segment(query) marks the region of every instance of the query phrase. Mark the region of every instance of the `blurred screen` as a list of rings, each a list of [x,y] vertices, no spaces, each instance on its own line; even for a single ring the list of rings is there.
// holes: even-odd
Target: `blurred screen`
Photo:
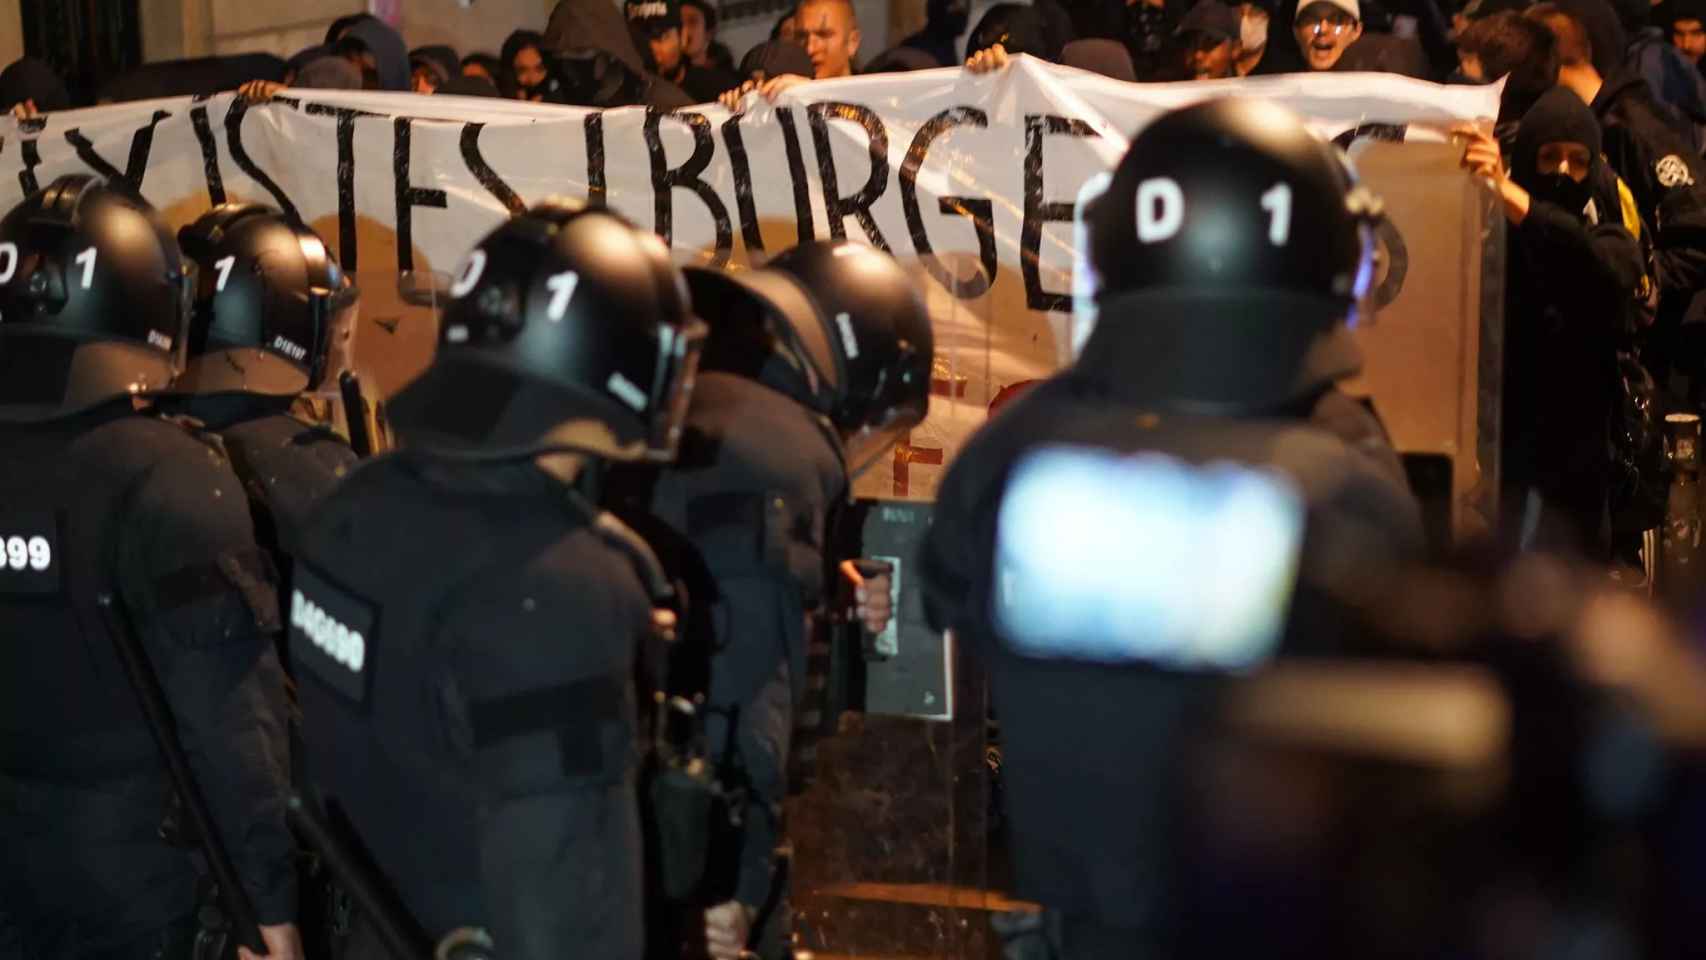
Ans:
[[[1019,654],[1036,658],[1148,664],[1175,669],[1239,670],[1257,665],[1272,653],[1281,635],[1295,578],[1304,520],[1303,502],[1288,480],[1277,472],[1224,463],[1194,466],[1158,453],[1124,456],[1096,447],[1045,447],[1023,458],[1013,473],[997,516],[995,623],[1006,643]]]

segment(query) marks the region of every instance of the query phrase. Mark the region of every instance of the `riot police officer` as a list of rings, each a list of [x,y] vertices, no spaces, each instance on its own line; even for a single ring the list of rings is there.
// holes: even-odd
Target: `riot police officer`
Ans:
[[[684,694],[701,686],[710,759],[738,808],[727,860],[713,865],[703,932],[710,955],[732,960],[751,945],[761,957],[780,956],[787,938],[787,910],[774,908],[761,930],[753,931],[761,906],[784,903],[773,870],[796,711],[807,690],[809,620],[822,612],[830,575],[831,524],[850,487],[849,473],[873,462],[927,411],[933,336],[922,301],[905,273],[888,255],[867,246],[838,241],[809,243],[782,253],[765,268],[734,273],[698,268],[686,270],[695,306],[711,329],[676,462],[655,479],[647,504],[655,522],[636,512],[634,521],[686,585],[691,608],[671,677]],[[887,578],[875,578],[867,590],[887,598]]]
[[[1015,401],[970,441],[946,475],[921,560],[928,616],[987,664],[1001,730],[1017,893],[1050,909],[1053,950],[1073,957],[1157,955],[1167,943],[1169,912],[1161,873],[1169,831],[1164,802],[1175,737],[1189,716],[1213,698],[1219,675],[1261,662],[1281,639],[1331,650],[1340,579],[1420,549],[1419,514],[1376,421],[1333,387],[1361,365],[1348,326],[1369,281],[1375,201],[1356,183],[1346,163],[1287,111],[1263,101],[1222,98],[1166,114],[1141,131],[1086,216],[1100,318],[1076,363]]]
[[[486,931],[500,954],[511,958],[636,957],[642,951],[640,826],[636,785],[639,735],[634,682],[640,651],[654,635],[654,602],[668,591],[655,557],[631,531],[594,505],[605,464],[672,456],[703,334],[661,241],[607,212],[545,202],[499,227],[471,251],[444,318],[435,362],[392,400],[391,419],[404,448],[363,464],[312,514],[294,559],[288,636],[304,715],[309,775],[333,819],[346,822],[417,923],[435,940],[466,927]],[[357,934],[351,955],[373,955]]]
[[[292,407],[300,395],[323,388],[336,354],[348,355],[357,295],[317,234],[268,207],[225,203],[178,232],[180,246],[199,266],[184,369],[175,381],[168,409],[192,419],[203,429],[216,433],[244,483],[255,509],[258,539],[276,555],[291,548],[310,508],[333,488],[356,462],[356,455],[336,433],[293,416]]]
[[[279,623],[275,584],[256,544],[240,482],[219,452],[146,409],[145,398],[165,387],[180,365],[194,275],[151,207],[125,189],[88,176],[66,176],[26,198],[0,222],[0,434],[8,466],[0,475],[0,518],[6,552],[0,566],[0,631],[6,638],[0,695],[0,896],[21,932],[25,956],[182,956],[195,932],[196,871],[190,853],[164,843],[159,833],[169,789],[167,775],[108,629],[133,630],[163,688],[206,806],[253,905],[272,956],[299,956],[290,834],[284,823],[283,680],[271,638]]]

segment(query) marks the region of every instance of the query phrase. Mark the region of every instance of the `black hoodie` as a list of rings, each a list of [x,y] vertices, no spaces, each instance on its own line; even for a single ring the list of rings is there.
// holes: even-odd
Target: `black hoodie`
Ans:
[[[1659,287],[1661,324],[1679,319],[1696,293],[1706,288],[1706,164],[1666,121],[1662,107],[1655,101],[1645,80],[1637,74],[1620,73],[1606,80],[1590,106],[1603,131],[1605,159],[1631,190],[1642,220],[1653,233]]]
[[[1542,96],[1522,119],[1512,157],[1511,178],[1531,193],[1528,215],[1510,232],[1506,299],[1501,470],[1509,504],[1520,511],[1529,490],[1538,491],[1548,510],[1572,527],[1581,546],[1591,546],[1598,537],[1611,469],[1605,441],[1615,397],[1617,351],[1636,310],[1644,265],[1637,239],[1622,226],[1615,182],[1599,159],[1601,132],[1586,106],[1567,88],[1557,87]],[[1536,158],[1542,145],[1553,142],[1583,143],[1594,158],[1584,184],[1539,172]]]

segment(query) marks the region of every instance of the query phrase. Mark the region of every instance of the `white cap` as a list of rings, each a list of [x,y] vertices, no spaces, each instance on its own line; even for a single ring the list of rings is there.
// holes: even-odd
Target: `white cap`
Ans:
[[[1325,3],[1335,7],[1350,15],[1355,20],[1360,22],[1360,11],[1359,0],[1299,0],[1296,13],[1300,15],[1305,8],[1317,3]]]

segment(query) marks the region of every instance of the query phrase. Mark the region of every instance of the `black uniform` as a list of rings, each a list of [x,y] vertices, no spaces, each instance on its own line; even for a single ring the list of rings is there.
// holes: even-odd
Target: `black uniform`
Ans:
[[[635,523],[658,548],[666,564],[682,575],[692,604],[678,669],[694,670],[693,659],[709,654],[707,733],[713,762],[748,790],[739,850],[738,876],[717,878],[720,893],[757,909],[770,893],[772,853],[777,843],[795,706],[805,693],[807,621],[821,606],[826,586],[826,523],[831,510],[846,497],[847,482],[839,442],[831,427],[785,392],[730,373],[704,372],[696,384],[676,465],[657,478],[650,510],[671,532],[658,537],[637,517]],[[685,545],[688,555],[671,558],[670,540]]]
[[[197,428],[217,436],[250,498],[259,543],[280,560],[294,546],[313,507],[330,494],[359,460],[344,440],[328,428],[303,421],[287,411],[288,401],[256,396],[228,395],[219,397],[200,397],[171,404],[173,412],[192,418]]]
[[[944,478],[920,562],[928,617],[988,666],[1001,730],[1017,893],[1058,915],[1055,949],[1070,957],[1140,957],[1167,950],[1174,915],[1167,886],[1178,755],[1194,717],[1211,706],[1227,671],[1248,669],[1279,645],[1333,654],[1343,645],[1340,614],[1368,590],[1354,579],[1422,551],[1420,514],[1374,414],[1333,387],[1361,366],[1347,323],[1370,273],[1372,211],[1379,209],[1335,154],[1282,109],[1229,98],[1168,113],[1140,132],[1103,193],[1085,209],[1089,262],[1098,281],[1098,320],[1075,364],[1002,409],[962,450]]]
[[[292,658],[299,681],[310,773],[320,793],[341,810],[416,918],[435,939],[462,925],[488,929],[504,954],[513,957],[638,956],[641,946],[634,676],[637,650],[652,628],[650,599],[628,557],[593,529],[594,516],[531,464],[506,467],[451,465],[404,455],[391,455],[358,469],[315,515],[302,540],[289,607]]]
[[[1344,564],[1371,566],[1422,547],[1416,506],[1379,457],[1368,457],[1304,421],[1254,421],[1249,425],[1175,417],[1109,397],[1107,386],[1069,370],[1019,399],[962,451],[944,479],[921,561],[929,616],[937,629],[952,629],[970,653],[988,666],[1003,737],[1004,763],[1018,895],[1120,932],[1132,951],[1166,936],[1167,902],[1159,885],[1166,865],[1170,748],[1193,713],[1209,704],[1220,683],[1212,675],[1183,676],[1141,665],[1121,666],[1037,659],[1016,654],[989,619],[996,596],[996,521],[1012,468],[1036,450],[1064,445],[1127,454],[1158,451],[1187,463],[1230,462],[1283,468],[1297,481],[1309,509],[1302,579],[1330,576]],[[1293,606],[1289,634],[1311,649],[1333,650],[1339,635],[1330,630],[1339,599],[1326,595]],[[1067,929],[1068,952],[1097,949],[1097,931]],[[1145,415],[1159,416],[1152,427],[1134,426]],[[1219,575],[1213,567],[1195,571],[1203,579]]]
[[[73,417],[40,424],[0,426],[9,468],[0,474],[5,537],[25,547],[0,574],[0,632],[9,638],[1,667],[0,832],[5,836],[0,896],[20,927],[27,956],[83,955],[128,945],[147,948],[163,928],[192,914],[196,874],[188,850],[169,848],[157,835],[170,785],[97,608],[97,596],[116,591],[154,664],[202,790],[263,925],[293,921],[296,901],[290,835],[284,824],[283,682],[272,640],[280,621],[270,568],[257,547],[241,485],[222,456],[172,423],[132,412],[127,400]]]
[[[567,484],[599,482],[606,462],[672,458],[704,331],[688,314],[684,286],[661,243],[610,213],[545,203],[496,228],[470,255],[432,366],[396,396],[390,409],[406,450],[362,465],[313,513],[294,559],[289,610],[291,658],[298,675],[310,779],[333,815],[351,830],[414,918],[436,940],[462,926],[488,930],[502,956],[519,958],[638,957],[643,949],[641,824],[635,776],[640,755],[634,688],[642,644],[654,635],[653,603],[668,591],[656,559],[633,532],[594,508]]]

